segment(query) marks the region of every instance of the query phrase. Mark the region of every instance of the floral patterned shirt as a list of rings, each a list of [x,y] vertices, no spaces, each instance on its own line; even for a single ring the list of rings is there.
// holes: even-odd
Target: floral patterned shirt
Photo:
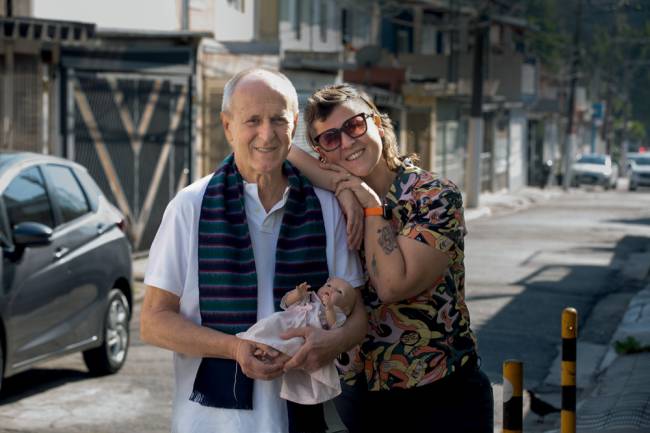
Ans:
[[[447,376],[463,365],[475,354],[476,340],[470,328],[469,314],[464,298],[464,237],[466,233],[460,190],[451,181],[440,179],[406,161],[400,168],[385,201],[387,209],[392,217],[392,225],[397,234],[422,242],[447,254],[449,258],[449,267],[441,277],[427,290],[414,297],[397,303],[382,304],[374,288],[369,285],[363,291],[364,301],[369,314],[369,331],[358,352],[345,354],[339,358],[339,365],[344,379],[353,380],[362,368],[365,372],[366,380],[370,391],[417,387],[431,383]]]

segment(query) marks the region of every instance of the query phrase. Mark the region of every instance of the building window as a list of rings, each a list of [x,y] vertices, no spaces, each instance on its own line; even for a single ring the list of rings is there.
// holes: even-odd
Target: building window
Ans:
[[[327,35],[328,13],[327,2],[324,0],[319,0],[319,24],[320,38],[321,42],[327,42]]]
[[[398,29],[396,32],[396,38],[397,52],[398,54],[409,53],[411,52],[410,39],[410,34],[408,30],[404,29]]]
[[[303,0],[293,0],[293,6],[292,10],[293,14],[292,19],[292,26],[296,39],[299,40],[301,39],[301,26],[302,10],[302,6]]]
[[[245,11],[245,0],[227,0],[229,6],[233,7],[233,8],[242,13],[246,12]]]
[[[352,24],[351,22],[352,16],[351,12],[346,9],[342,9],[341,14],[341,40],[343,45],[350,44],[352,43],[352,29],[351,31]]]

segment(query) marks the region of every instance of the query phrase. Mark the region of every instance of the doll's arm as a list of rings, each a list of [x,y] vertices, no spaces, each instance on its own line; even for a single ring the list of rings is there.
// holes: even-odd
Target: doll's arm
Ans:
[[[329,329],[333,329],[336,326],[337,320],[336,310],[335,312],[334,306],[329,297],[324,297],[323,302],[325,309],[325,316]]]
[[[284,303],[287,307],[292,305],[298,302],[307,296],[307,292],[310,287],[310,285],[305,282],[303,282],[294,289],[288,292],[284,297]]]

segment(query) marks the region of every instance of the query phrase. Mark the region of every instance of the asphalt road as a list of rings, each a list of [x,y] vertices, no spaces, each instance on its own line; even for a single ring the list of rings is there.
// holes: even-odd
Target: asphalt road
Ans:
[[[526,387],[533,387],[543,381],[556,354],[560,331],[560,314],[565,305],[578,308],[582,328],[605,329],[608,325],[588,323],[592,307],[611,293],[638,289],[633,283],[621,280],[621,268],[631,253],[645,249],[650,242],[650,192],[604,191],[597,189],[573,191],[516,213],[496,213],[468,223],[470,233],[466,241],[467,295],[473,326],[477,332],[484,369],[495,384],[495,395],[500,405],[501,362],[516,357],[524,362]],[[132,326],[132,344],[125,367],[116,375],[100,378],[89,377],[79,354],[50,362],[6,380],[0,399],[0,433],[19,432],[89,433],[124,432],[143,433],[169,431],[173,371],[170,352],[142,345],[138,338],[138,310],[136,306]]]

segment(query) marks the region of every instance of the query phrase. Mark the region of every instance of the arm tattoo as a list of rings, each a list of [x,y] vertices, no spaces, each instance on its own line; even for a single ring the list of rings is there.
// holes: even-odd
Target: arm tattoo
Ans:
[[[378,242],[381,247],[386,255],[389,255],[397,247],[397,243],[395,235],[392,230],[391,226],[388,225],[377,231],[379,235]]]
[[[372,272],[374,276],[378,276],[378,271],[376,257],[374,253],[372,257],[371,268]]]

